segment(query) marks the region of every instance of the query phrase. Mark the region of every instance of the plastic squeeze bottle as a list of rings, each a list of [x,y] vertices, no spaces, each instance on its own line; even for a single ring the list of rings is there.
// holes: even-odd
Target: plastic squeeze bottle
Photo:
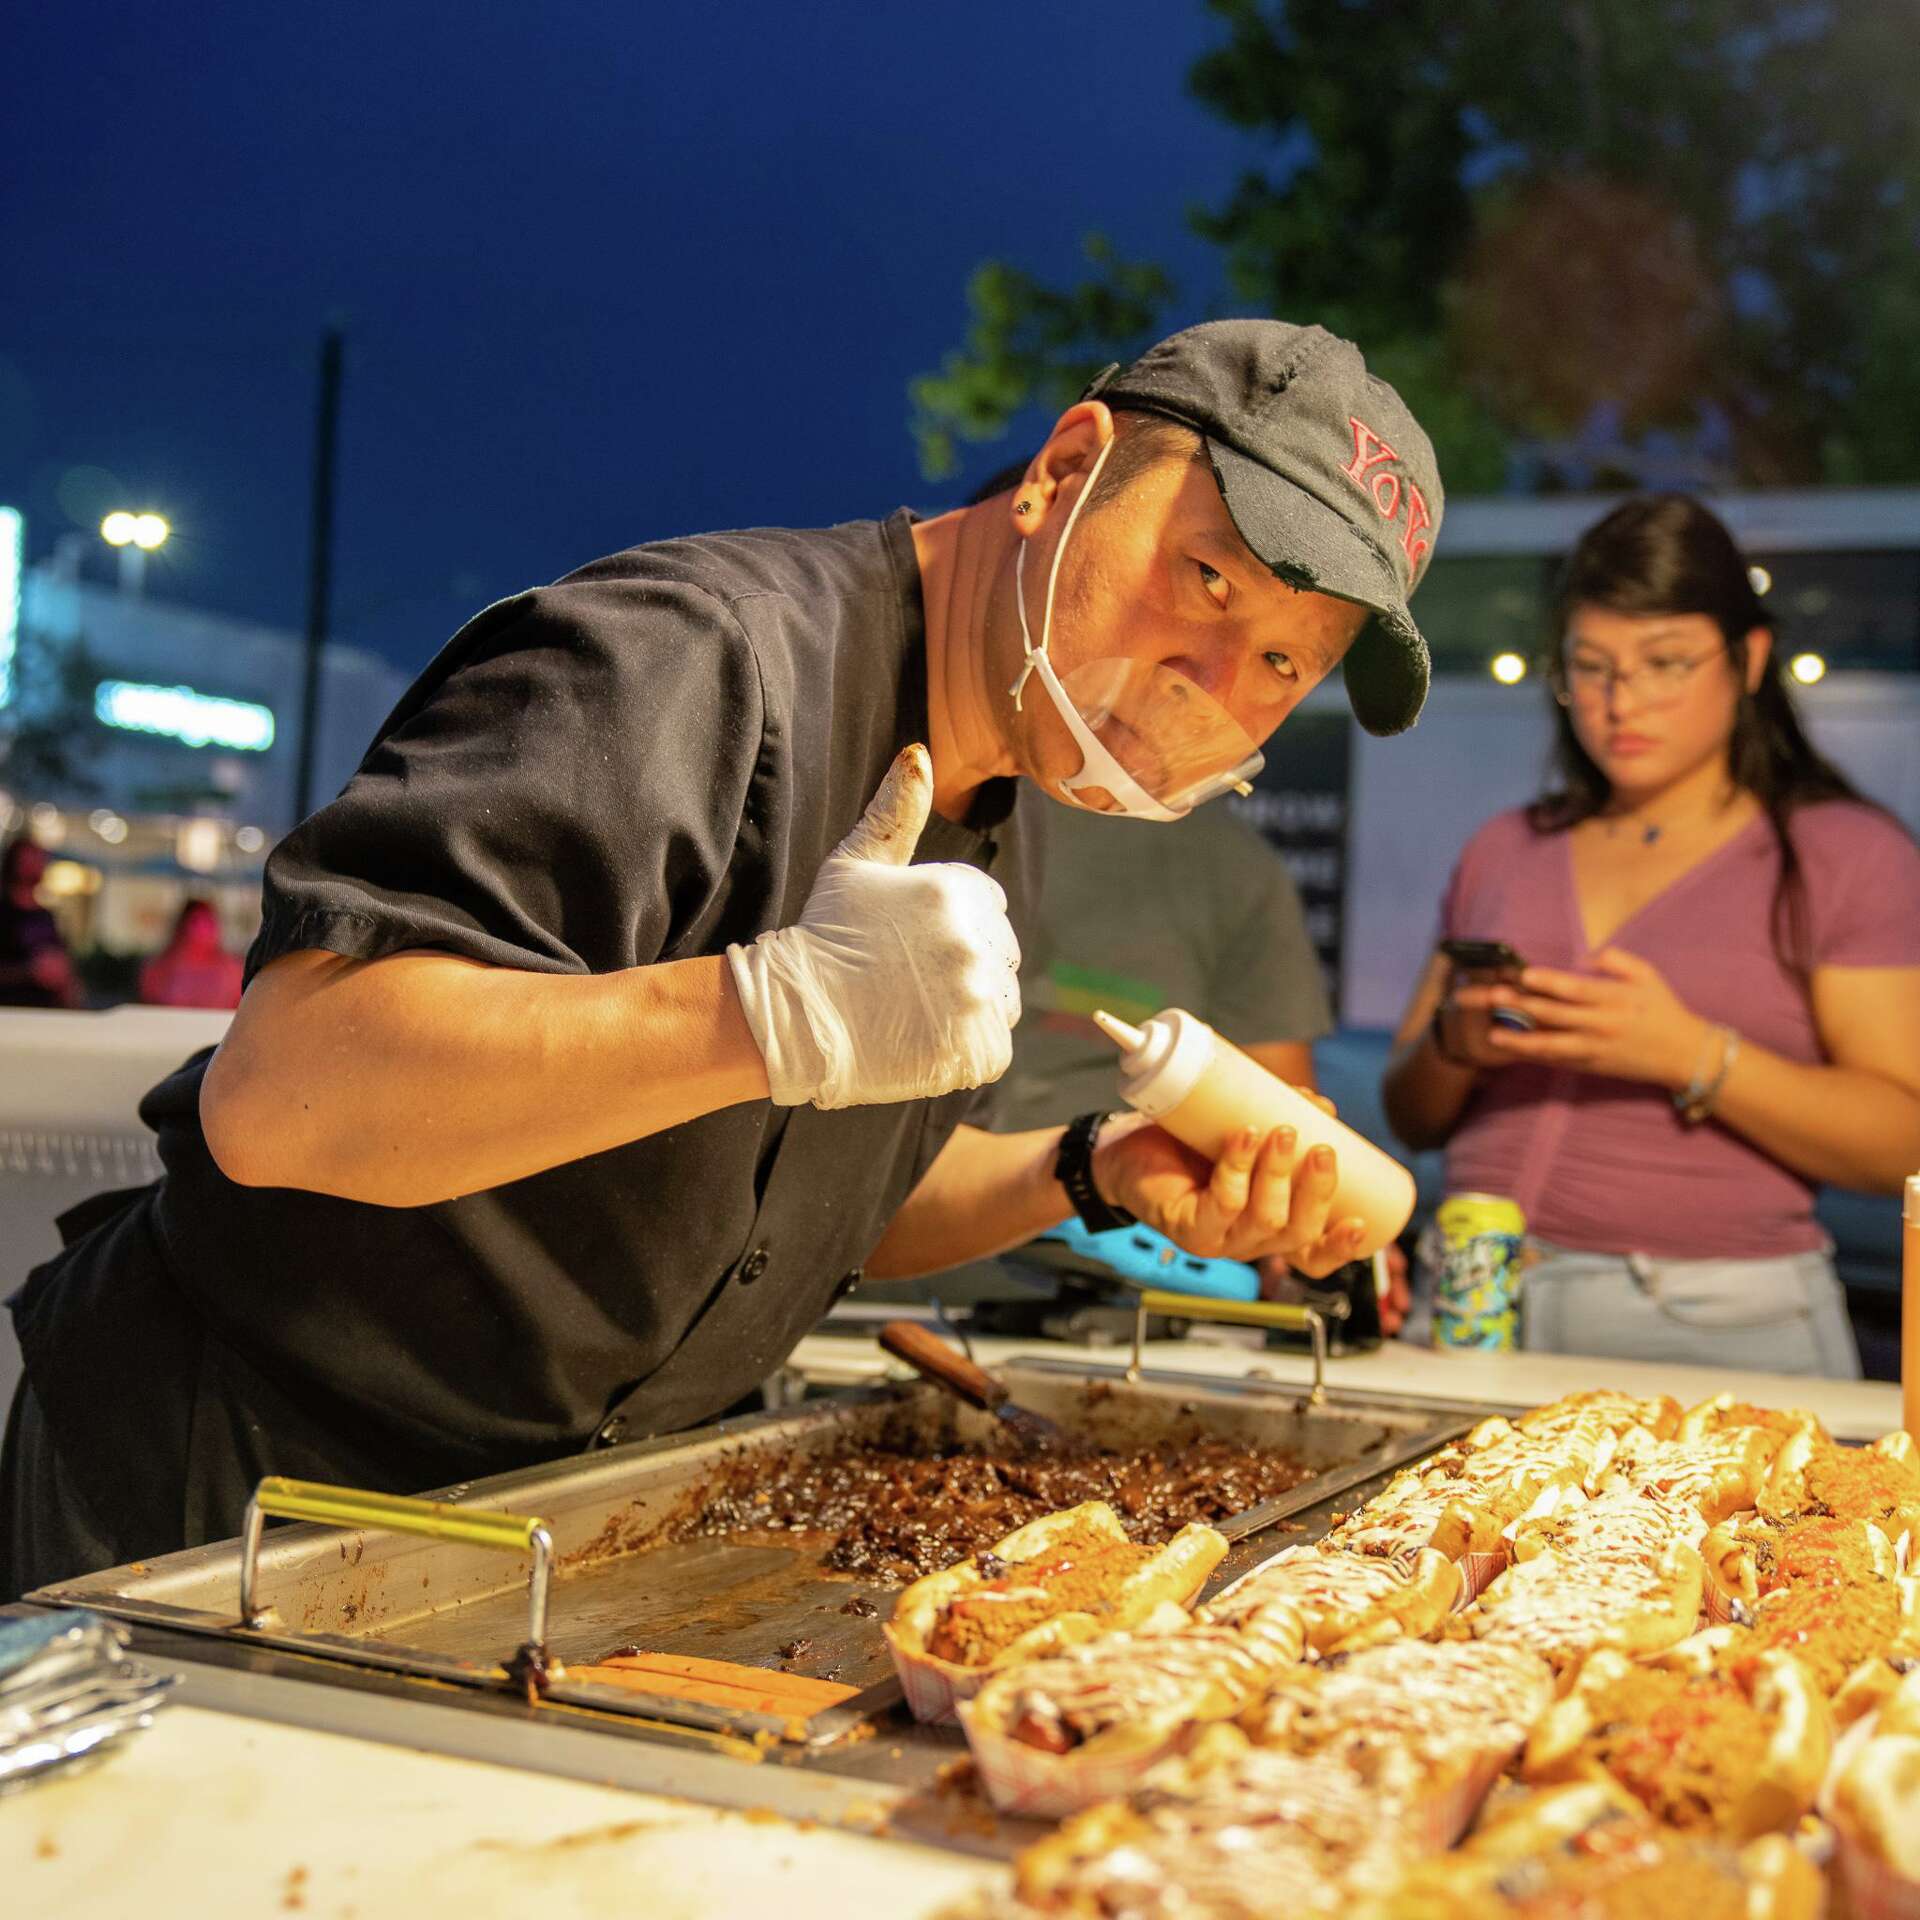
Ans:
[[[1184,1009],[1168,1009],[1135,1027],[1101,1010],[1092,1016],[1102,1032],[1121,1050],[1121,1093],[1127,1103],[1210,1160],[1218,1159],[1234,1135],[1249,1127],[1265,1133],[1284,1125],[1296,1129],[1301,1154],[1323,1144],[1336,1152],[1339,1178],[1328,1220],[1362,1219],[1366,1232],[1353,1257],[1368,1258],[1398,1236],[1411,1217],[1417,1193],[1411,1172]]]

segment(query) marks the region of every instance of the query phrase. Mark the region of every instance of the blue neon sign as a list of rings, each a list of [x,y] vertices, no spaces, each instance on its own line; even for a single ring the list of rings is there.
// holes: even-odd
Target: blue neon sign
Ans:
[[[276,719],[271,708],[256,703],[207,695],[183,685],[164,686],[113,680],[98,685],[94,702],[96,717],[111,727],[169,737],[196,748],[212,745],[242,751],[264,751],[273,745]]]

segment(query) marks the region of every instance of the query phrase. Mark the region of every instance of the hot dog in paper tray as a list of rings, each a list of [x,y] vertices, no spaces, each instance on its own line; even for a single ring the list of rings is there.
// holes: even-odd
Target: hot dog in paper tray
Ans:
[[[1701,1548],[1709,1572],[1708,1613],[1716,1621],[1748,1619],[1769,1596],[1802,1584],[1855,1586],[1895,1577],[1908,1571],[1920,1529],[1920,1467],[1916,1467],[1913,1443],[1903,1432],[1889,1435],[1866,1448],[1839,1448],[1814,1428],[1790,1435],[1776,1455],[1753,1503],[1757,1511],[1738,1515],[1714,1528]]]
[[[1838,1836],[1840,1872],[1858,1920],[1913,1920],[1920,1915],[1920,1669],[1902,1679],[1873,1716],[1857,1723],[1844,1738],[1822,1802]]]
[[[1229,1549],[1226,1538],[1210,1527],[1193,1523],[1159,1548],[1135,1545],[1108,1504],[1094,1501],[1031,1521],[982,1554],[913,1583],[902,1592],[884,1632],[910,1709],[921,1720],[951,1722],[959,1702],[975,1694],[996,1669],[1053,1653],[1099,1634],[1136,1627],[1163,1603],[1189,1603]]]
[[[1135,1631],[1105,1634],[1043,1659],[1000,1668],[959,1711],[984,1789],[1002,1811],[1059,1818],[1126,1792],[1200,1726],[1232,1716],[1258,1697],[1281,1670],[1295,1666],[1306,1653],[1307,1630],[1300,1613],[1283,1600],[1244,1613],[1233,1626],[1192,1618],[1178,1604],[1162,1603]]]
[[[1637,1659],[1603,1648],[1583,1661],[1569,1691],[1532,1726],[1521,1770],[1522,1779],[1542,1783],[1608,1778],[1634,1796],[1665,1826],[1740,1844],[1786,1827],[1813,1808],[1833,1747],[1832,1713],[1805,1670],[1791,1655],[1772,1649],[1724,1662],[1719,1638],[1710,1630],[1661,1653]]]

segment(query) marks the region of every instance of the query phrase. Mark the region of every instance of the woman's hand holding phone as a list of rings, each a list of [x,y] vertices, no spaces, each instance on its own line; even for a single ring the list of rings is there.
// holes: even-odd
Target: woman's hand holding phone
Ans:
[[[1441,1053],[1455,1064],[1485,1070],[1510,1065],[1517,1055],[1500,1049],[1494,1039],[1495,1022],[1533,1024],[1513,1006],[1513,994],[1526,967],[1523,958],[1504,942],[1449,940],[1441,942],[1440,953],[1453,965],[1447,991],[1435,1015],[1434,1038]]]
[[[1521,1060],[1680,1089],[1712,1059],[1713,1025],[1687,1007],[1655,966],[1632,952],[1610,947],[1592,956],[1593,973],[1581,974],[1546,968],[1527,968],[1521,981],[1460,990],[1490,1010],[1505,1009],[1527,1015],[1528,1031],[1489,1027],[1486,1043],[1503,1064]]]

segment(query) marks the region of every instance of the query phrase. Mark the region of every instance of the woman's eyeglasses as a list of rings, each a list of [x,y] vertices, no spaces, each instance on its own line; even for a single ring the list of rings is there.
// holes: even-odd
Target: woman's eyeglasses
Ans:
[[[1579,654],[1555,658],[1550,664],[1550,676],[1555,698],[1564,707],[1579,701],[1596,704],[1610,700],[1616,688],[1638,689],[1644,702],[1655,706],[1677,700],[1694,674],[1705,664],[1728,653],[1726,646],[1693,656],[1653,656],[1632,669],[1621,670],[1603,657]]]

